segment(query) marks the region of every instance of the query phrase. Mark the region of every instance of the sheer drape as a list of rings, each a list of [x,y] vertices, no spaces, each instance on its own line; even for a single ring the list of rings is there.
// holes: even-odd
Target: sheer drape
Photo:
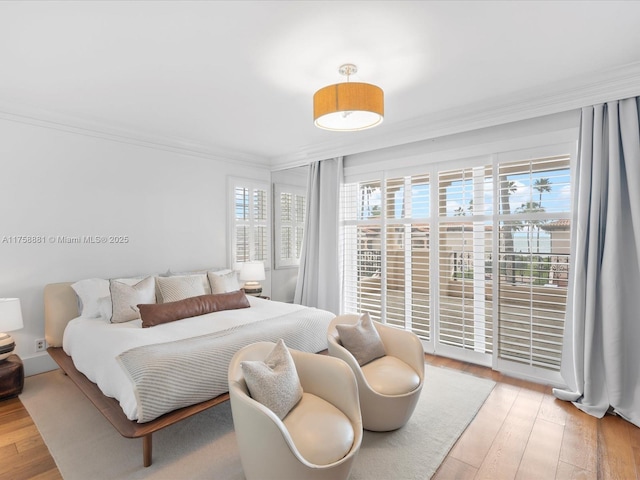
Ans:
[[[294,299],[295,303],[328,310],[338,314],[340,307],[341,276],[339,267],[340,247],[339,212],[340,190],[343,179],[343,157],[310,163],[307,190],[307,202],[306,219],[299,271]]]
[[[567,390],[555,390],[556,397],[572,401],[578,408],[600,418],[610,409],[635,424],[640,425],[640,270],[640,155],[639,98],[632,98],[582,109],[581,127],[574,196],[577,221],[572,233],[572,242],[575,254],[572,315],[567,317],[561,373],[568,386]]]

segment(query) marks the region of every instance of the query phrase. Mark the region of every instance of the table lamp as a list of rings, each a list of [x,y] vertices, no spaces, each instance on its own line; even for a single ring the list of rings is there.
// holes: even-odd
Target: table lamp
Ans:
[[[22,329],[23,325],[20,302],[19,298],[0,298],[0,332],[12,331]],[[7,358],[15,351],[15,343],[12,337],[6,333],[0,333],[0,363]]]
[[[243,263],[239,278],[241,281],[245,281],[243,288],[246,294],[254,296],[259,296],[262,292],[262,287],[259,281],[265,280],[265,274],[264,263],[261,261],[251,261]]]

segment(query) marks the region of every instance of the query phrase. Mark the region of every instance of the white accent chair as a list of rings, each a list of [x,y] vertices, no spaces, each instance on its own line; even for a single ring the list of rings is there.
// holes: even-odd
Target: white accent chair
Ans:
[[[241,368],[241,362],[247,360],[264,360],[276,344],[268,342],[258,342],[240,349],[231,360],[228,372],[230,401],[243,470],[247,480],[285,480],[289,479],[336,480],[348,478],[352,465],[361,445],[363,432],[356,381],[352,371],[344,362],[326,355],[313,354],[290,349],[303,390],[303,397],[282,420],[268,408],[251,398]]]
[[[373,322],[384,345],[386,355],[361,366],[353,355],[341,344],[336,324],[356,324],[361,315],[341,315],[334,318],[328,328],[328,354],[345,361],[355,374],[358,385],[360,404],[364,429],[374,431],[389,431],[397,429],[405,425],[412,415],[424,384],[424,351],[421,341],[414,333],[385,325],[378,322]]]

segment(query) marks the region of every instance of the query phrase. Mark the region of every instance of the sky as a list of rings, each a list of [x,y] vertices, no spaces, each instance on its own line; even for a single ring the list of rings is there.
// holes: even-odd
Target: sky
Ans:
[[[518,209],[530,202],[540,203],[546,213],[569,212],[571,202],[569,169],[547,172],[528,173],[517,175],[508,175],[507,180],[511,182],[515,190],[509,196],[510,209],[511,213],[516,213]],[[474,196],[473,185],[470,179],[465,182],[461,181],[454,181],[444,189],[446,197],[446,216],[453,216],[461,208],[468,216],[470,203]],[[428,218],[430,206],[429,197],[430,185],[422,184],[412,187],[412,218]],[[491,178],[486,178],[483,187],[484,207],[479,214],[493,215],[493,183]],[[381,208],[381,194],[380,189],[374,189],[369,199],[369,208],[371,212]],[[402,218],[404,190],[400,189],[395,194],[395,218]],[[550,191],[539,193],[534,187],[535,180],[545,178],[549,180]]]
[[[569,212],[571,204],[570,173],[568,168],[535,172],[528,171],[518,174],[510,174],[505,178],[512,184],[512,191],[509,197],[510,214],[515,214],[529,203],[541,204],[545,213],[549,214]],[[464,213],[466,220],[470,220],[470,202],[474,197],[473,177],[466,180],[453,181],[449,185],[441,187],[446,200],[446,216],[450,218]],[[528,252],[529,244],[535,250],[538,244],[540,252],[550,252],[550,236],[548,232],[532,227],[530,232],[526,228],[514,234],[514,251]],[[429,218],[430,202],[430,184],[420,184],[412,186],[411,214],[405,216],[416,219]],[[493,215],[493,181],[489,176],[480,184],[483,191],[478,194],[485,201],[479,214]],[[369,197],[369,207],[362,212],[365,218],[378,215],[381,208],[381,188],[374,188]],[[393,193],[395,218],[403,218],[404,198],[404,187]],[[541,193],[534,188],[537,179],[547,178],[550,190]],[[531,234],[531,242],[526,238]]]

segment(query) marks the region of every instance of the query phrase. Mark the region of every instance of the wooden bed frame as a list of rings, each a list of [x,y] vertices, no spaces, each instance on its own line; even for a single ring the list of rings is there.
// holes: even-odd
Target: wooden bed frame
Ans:
[[[66,354],[62,348],[62,336],[67,323],[78,316],[77,296],[71,287],[71,283],[56,283],[45,286],[44,293],[45,315],[45,336],[49,346],[47,350],[49,354],[62,370],[100,411],[121,435],[127,438],[142,438],[143,444],[143,463],[146,468],[152,464],[152,434],[157,431],[228,400],[229,396],[227,393],[206,401],[170,412],[146,423],[138,423],[127,418],[117,400],[104,395],[96,384],[92,382],[83,374],[76,369],[70,356]]]

